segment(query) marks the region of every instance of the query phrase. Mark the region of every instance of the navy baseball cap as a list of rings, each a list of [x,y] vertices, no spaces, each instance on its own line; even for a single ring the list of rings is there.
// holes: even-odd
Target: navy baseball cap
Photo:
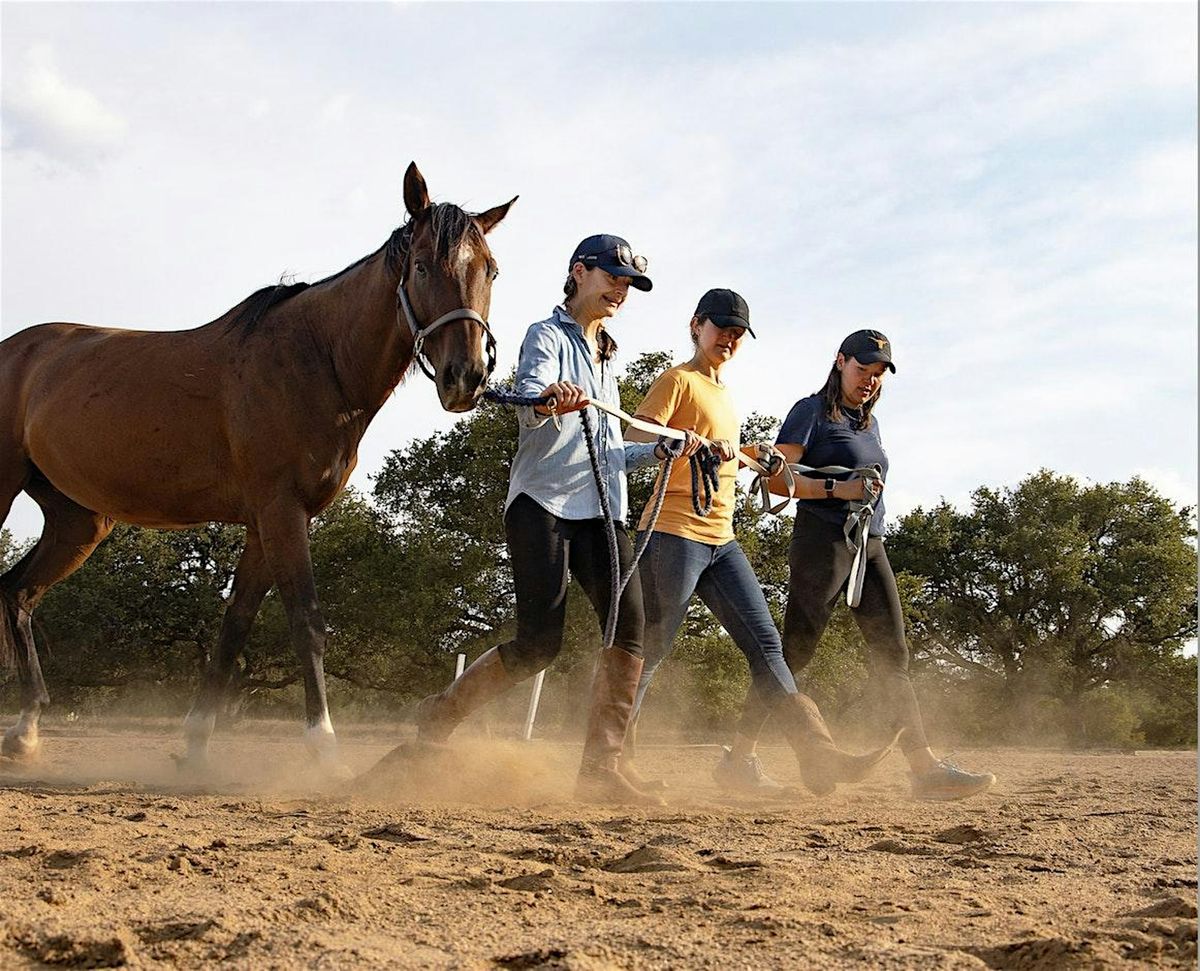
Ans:
[[[748,305],[744,298],[733,290],[722,288],[714,288],[706,292],[699,301],[694,316],[706,318],[719,327],[744,327],[754,338],[757,338],[750,326]]]
[[[609,234],[598,234],[586,238],[577,245],[569,264],[569,271],[578,262],[582,262],[586,268],[598,267],[615,276],[630,277],[630,285],[642,291],[651,291],[653,284],[649,277],[644,274],[649,261],[643,256],[634,255],[629,243],[621,237]]]
[[[860,364],[883,363],[895,374],[896,369],[892,359],[890,341],[880,331],[866,329],[852,333],[841,344],[839,352],[845,355],[854,357]]]

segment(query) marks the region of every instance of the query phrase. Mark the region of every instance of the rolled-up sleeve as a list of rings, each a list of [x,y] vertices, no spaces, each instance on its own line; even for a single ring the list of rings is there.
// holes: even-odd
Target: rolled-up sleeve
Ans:
[[[517,394],[523,396],[539,396],[548,386],[561,380],[560,336],[553,326],[548,326],[546,322],[539,322],[529,328],[521,347],[514,386]],[[532,407],[519,407],[517,411],[519,423],[528,428],[539,428],[549,420],[548,416],[539,415]]]
[[[627,472],[652,465],[659,461],[654,453],[657,443],[633,443],[624,441],[625,467]]]

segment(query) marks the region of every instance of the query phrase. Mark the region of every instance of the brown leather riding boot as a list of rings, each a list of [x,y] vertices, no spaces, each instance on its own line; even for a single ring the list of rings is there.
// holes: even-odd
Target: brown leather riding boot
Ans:
[[[416,717],[419,741],[443,743],[465,717],[519,682],[505,671],[498,648],[492,648],[475,660],[458,679],[441,692],[427,697],[418,703]]]
[[[658,792],[668,788],[665,781],[657,779],[649,779],[642,775],[635,763],[637,755],[637,734],[639,717],[635,715],[631,720],[627,729],[623,751],[618,764],[618,771],[633,786],[643,792]]]
[[[817,795],[825,795],[833,791],[839,783],[861,782],[878,763],[890,753],[899,737],[899,733],[884,747],[862,755],[851,755],[837,747],[815,702],[804,693],[789,696],[775,710],[783,725],[786,737],[796,756],[805,787]]]
[[[638,790],[619,770],[620,760],[643,660],[615,647],[603,651],[593,680],[587,732],[581,766],[576,788],[576,798],[585,802],[634,805],[665,805],[661,798]]]

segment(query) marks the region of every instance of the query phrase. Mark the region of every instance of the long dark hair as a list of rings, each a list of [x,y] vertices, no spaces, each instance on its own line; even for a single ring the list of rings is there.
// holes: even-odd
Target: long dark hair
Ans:
[[[842,372],[835,360],[824,387],[815,393],[823,399],[828,419],[840,423],[845,417],[841,404],[842,398],[841,386]],[[871,414],[881,395],[882,385],[881,383],[872,395],[861,407],[862,420],[858,430],[869,429],[872,420]]]
[[[618,348],[617,343],[602,324],[597,335],[598,351],[602,361],[610,361],[615,355]],[[576,295],[578,288],[576,280],[572,275],[568,275],[563,287],[564,295],[563,305],[570,313],[569,303]]]

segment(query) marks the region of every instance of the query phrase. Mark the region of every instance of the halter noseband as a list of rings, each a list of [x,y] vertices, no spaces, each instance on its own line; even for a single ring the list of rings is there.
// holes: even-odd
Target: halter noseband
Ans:
[[[411,229],[404,236],[402,247],[403,259],[400,279],[396,291],[397,295],[398,315],[401,311],[413,336],[413,357],[423,372],[436,383],[436,373],[423,351],[424,340],[435,330],[445,324],[460,319],[472,320],[481,326],[486,336],[486,352],[487,356],[486,377],[490,378],[496,364],[496,341],[487,321],[475,310],[465,307],[458,308],[445,313],[423,328],[419,327],[405,287],[411,237]]]

